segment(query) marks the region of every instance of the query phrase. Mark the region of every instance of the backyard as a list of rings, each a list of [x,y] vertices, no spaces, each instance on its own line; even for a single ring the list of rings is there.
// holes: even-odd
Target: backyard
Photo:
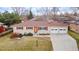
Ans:
[[[49,51],[54,50],[52,48],[52,44],[50,38],[48,37],[38,37],[26,36],[22,37],[24,38],[18,39],[12,39],[10,38],[11,34],[10,34],[0,37],[0,51]]]
[[[73,31],[69,30],[68,34],[69,32],[69,36],[70,34],[77,42],[78,50],[79,48],[79,33],[77,33]]]

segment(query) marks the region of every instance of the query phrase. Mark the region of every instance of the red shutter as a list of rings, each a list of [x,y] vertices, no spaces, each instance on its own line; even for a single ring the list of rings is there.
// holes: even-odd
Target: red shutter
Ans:
[[[38,27],[34,27],[34,32],[37,32],[38,31]]]

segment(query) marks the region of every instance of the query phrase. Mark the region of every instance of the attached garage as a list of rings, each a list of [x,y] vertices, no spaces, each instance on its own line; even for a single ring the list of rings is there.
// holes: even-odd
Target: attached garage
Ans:
[[[56,28],[52,27],[50,29],[50,33],[67,33],[67,30],[69,30],[65,27],[56,27],[58,28],[54,27]]]
[[[50,33],[58,33],[58,28],[51,28],[50,31]]]
[[[67,29],[65,28],[59,28],[58,31],[58,33],[67,33]]]

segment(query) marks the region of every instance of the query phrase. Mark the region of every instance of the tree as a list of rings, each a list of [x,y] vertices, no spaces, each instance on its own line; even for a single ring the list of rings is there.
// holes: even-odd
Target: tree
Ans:
[[[53,14],[54,19],[56,19],[56,16],[59,10],[59,7],[52,7],[51,11]]]
[[[15,23],[19,23],[20,21],[20,16],[18,14],[14,13],[10,13],[7,11],[3,12],[5,13],[0,13],[0,22],[1,22],[9,26]]]
[[[22,16],[28,14],[28,8],[22,7],[12,7],[13,12],[14,12],[19,15]]]
[[[38,9],[37,8],[37,12],[43,15],[49,15],[50,9],[49,7],[42,7]]]
[[[74,16],[77,16],[79,9],[79,7],[70,7],[70,8],[72,11]]]
[[[0,14],[0,22],[4,23],[5,18],[3,16],[1,12]]]
[[[32,19],[33,18],[33,14],[31,10],[32,9],[30,9],[28,17],[28,19]]]

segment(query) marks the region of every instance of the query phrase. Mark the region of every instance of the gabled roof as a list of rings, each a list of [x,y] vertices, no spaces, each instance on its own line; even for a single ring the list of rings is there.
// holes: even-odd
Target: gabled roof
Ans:
[[[41,26],[48,26],[46,27],[55,26],[67,26],[67,24],[65,24],[62,22],[50,20],[48,21],[33,21],[29,20],[18,24],[15,24],[14,27],[23,26],[31,27],[36,26],[40,27]]]

